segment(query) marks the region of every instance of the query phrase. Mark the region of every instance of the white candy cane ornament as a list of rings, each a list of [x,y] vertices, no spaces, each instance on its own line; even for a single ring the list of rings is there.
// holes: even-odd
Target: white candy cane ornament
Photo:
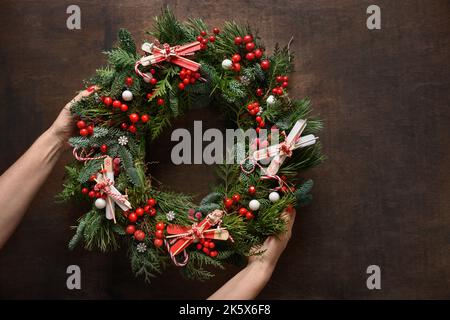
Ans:
[[[271,162],[268,167],[269,168],[262,169],[264,174],[270,176],[276,175],[280,167],[287,157],[289,157],[292,155],[292,151],[296,149],[301,148],[315,144],[315,143],[318,138],[311,134],[301,137],[300,136],[306,127],[306,120],[301,119],[297,121],[287,137],[284,142],[270,147],[255,151],[253,154],[253,160],[258,161],[265,159],[272,158]]]

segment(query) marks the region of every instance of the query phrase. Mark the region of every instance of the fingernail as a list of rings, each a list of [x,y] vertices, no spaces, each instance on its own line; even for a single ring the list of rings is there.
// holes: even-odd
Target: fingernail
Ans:
[[[93,92],[95,90],[95,86],[93,85],[87,88],[88,93],[89,92]]]

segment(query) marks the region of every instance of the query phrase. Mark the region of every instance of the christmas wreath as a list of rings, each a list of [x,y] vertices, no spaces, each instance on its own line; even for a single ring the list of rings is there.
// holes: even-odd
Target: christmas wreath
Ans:
[[[95,75],[86,81],[86,86],[95,85],[99,88],[95,93],[72,105],[71,110],[80,134],[69,139],[76,160],[66,168],[66,179],[63,190],[58,196],[62,201],[75,198],[92,203],[92,208],[79,219],[75,234],[68,245],[73,248],[82,241],[86,249],[113,250],[124,244],[128,247],[132,270],[149,281],[166,267],[168,263],[175,263],[187,277],[204,280],[213,276],[208,266],[223,268],[223,263],[241,263],[248,255],[261,253],[258,249],[267,236],[282,233],[286,225],[280,214],[286,207],[303,205],[311,200],[312,180],[302,181],[298,176],[299,171],[319,164],[323,159],[315,135],[322,127],[320,120],[309,116],[310,104],[308,99],[292,100],[288,93],[289,82],[288,75],[292,70],[293,58],[288,46],[282,49],[277,46],[269,57],[260,39],[248,26],[241,26],[233,22],[226,22],[221,29],[213,28],[209,35],[207,26],[201,19],[191,19],[186,22],[179,22],[169,10],[164,10],[161,15],[155,18],[154,31],[149,34],[156,39],[152,44],[146,43],[142,46],[143,55],[139,55],[132,37],[126,30],[119,30],[117,47],[106,53],[109,65],[97,70]],[[156,139],[171,120],[190,108],[206,103],[222,110],[238,129],[254,129],[257,133],[269,128],[269,133],[264,139],[260,136],[244,146],[246,156],[243,162],[217,165],[219,185],[198,204],[194,204],[190,196],[169,191],[152,183],[145,157],[147,142]],[[281,138],[281,143],[273,144],[274,138]],[[261,164],[264,159],[270,161],[267,167]]]

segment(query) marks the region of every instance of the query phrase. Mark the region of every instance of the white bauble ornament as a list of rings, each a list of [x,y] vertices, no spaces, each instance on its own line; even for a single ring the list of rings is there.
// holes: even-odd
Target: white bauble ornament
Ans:
[[[270,95],[266,100],[267,105],[272,106],[276,103],[276,98],[272,95]]]
[[[274,191],[273,193],[272,191],[269,195],[269,200],[272,202],[277,202],[280,198],[280,197],[279,193]]]
[[[106,201],[104,199],[100,198],[96,199],[95,203],[95,207],[99,209],[104,209],[106,206]]]
[[[226,59],[222,61],[222,68],[226,70],[230,70],[232,68],[233,64],[233,63],[230,59]]]
[[[133,95],[131,91],[127,90],[123,91],[122,95],[122,99],[125,101],[131,101],[133,99]]]
[[[150,73],[144,73],[145,76],[143,78],[144,82],[149,83],[150,83],[150,81],[153,77],[154,76]]]
[[[260,207],[260,203],[259,201],[254,199],[249,202],[249,208],[253,211],[255,211],[259,209]]]

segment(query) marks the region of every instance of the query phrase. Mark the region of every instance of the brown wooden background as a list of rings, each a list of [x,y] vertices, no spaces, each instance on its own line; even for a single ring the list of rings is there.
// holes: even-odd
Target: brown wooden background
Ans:
[[[146,0],[90,1],[50,1],[2,0],[0,6],[0,116],[2,123],[0,146],[0,171],[4,170],[50,125],[60,108],[72,97],[82,81],[104,62],[102,51],[112,47],[118,27],[126,27],[141,39],[162,6],[169,4],[180,19],[202,16],[212,27],[231,19],[257,26],[269,49],[277,42],[284,44],[294,35],[292,47],[296,54],[296,72],[291,76],[292,92],[299,96],[311,96],[317,113],[325,120],[326,127],[320,136],[328,161],[323,165],[304,174],[316,181],[313,204],[299,213],[294,235],[271,280],[259,297],[266,299],[330,298],[450,298],[450,185],[449,178],[450,162],[449,61],[450,1],[435,1],[283,0],[150,1]],[[81,212],[78,207],[53,203],[53,195],[60,190],[64,165],[71,157],[69,152],[61,160],[51,177],[34,202],[22,224],[0,255],[0,298],[205,298],[238,271],[232,267],[205,284],[183,280],[173,267],[149,287],[133,277],[124,251],[106,255],[82,250],[68,251],[66,245],[73,232],[69,229]],[[206,193],[214,179],[211,168],[204,166],[174,167],[168,163],[154,167],[155,176],[176,190],[192,191],[200,196]],[[66,290],[66,266],[77,263],[82,268],[82,291]],[[382,267],[382,291],[369,291],[366,287],[366,269],[371,263]],[[66,28],[66,7],[74,2],[82,9],[82,30],[71,31]],[[365,26],[367,6],[374,3],[382,8],[382,30],[370,31]],[[173,125],[191,127],[194,119],[204,120],[211,126],[218,125],[213,110],[194,112]],[[170,148],[168,131],[155,148],[154,159],[167,159]]]

